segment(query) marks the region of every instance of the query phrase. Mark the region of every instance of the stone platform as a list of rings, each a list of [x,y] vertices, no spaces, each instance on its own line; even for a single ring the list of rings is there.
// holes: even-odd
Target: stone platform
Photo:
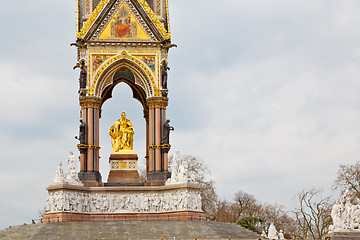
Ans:
[[[176,239],[193,240],[196,236],[198,240],[212,239],[229,239],[229,235],[233,239],[255,239],[259,237],[259,234],[254,233],[236,224],[202,221],[125,221],[121,222],[75,222],[45,223],[15,226],[6,229],[0,232],[0,239],[13,240],[60,240],[82,240],[86,239],[111,240],[148,240],[161,239],[162,236],[164,240]]]

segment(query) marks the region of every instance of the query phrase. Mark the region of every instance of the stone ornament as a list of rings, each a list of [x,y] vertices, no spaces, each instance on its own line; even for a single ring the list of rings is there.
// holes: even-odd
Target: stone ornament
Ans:
[[[166,181],[165,185],[179,184],[182,183],[195,183],[195,177],[193,172],[189,171],[188,170],[189,163],[187,159],[185,157],[181,157],[178,150],[177,150],[175,154],[172,159],[172,162],[170,170],[171,172],[171,177]]]
[[[278,231],[277,231],[275,226],[274,223],[271,223],[268,230],[268,238],[271,239],[279,239],[278,236]]]
[[[334,204],[331,212],[331,216],[333,220],[333,224],[329,228],[329,232],[336,232],[349,230],[353,230],[360,231],[360,199],[356,195],[356,194],[352,189],[348,188],[344,193],[340,199]]]
[[[279,239],[285,239],[283,232],[283,230],[280,230],[279,234],[278,232]]]
[[[64,172],[62,167],[62,163],[60,162],[57,168],[56,173],[54,178],[50,184],[51,185],[64,184],[65,182],[65,177]]]
[[[136,170],[137,168],[137,161],[135,160],[121,160],[123,161],[117,160],[110,160],[110,170]]]
[[[46,204],[46,212],[49,213],[64,212],[87,213],[157,213],[183,211],[201,211],[201,198],[199,192],[190,190],[165,191],[160,193],[88,193],[76,191],[64,190],[55,191],[49,192]]]
[[[74,154],[71,151],[70,154],[68,158],[67,159],[68,168],[68,172],[65,174],[62,167],[62,163],[59,163],[58,167],[56,171],[56,174],[53,180],[50,184],[50,186],[55,185],[64,184],[78,186],[83,186],[83,185],[79,179],[78,176],[76,168],[76,162]]]

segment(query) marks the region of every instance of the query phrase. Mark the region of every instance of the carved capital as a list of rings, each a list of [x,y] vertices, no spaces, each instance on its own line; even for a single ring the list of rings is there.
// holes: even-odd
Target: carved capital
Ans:
[[[80,96],[79,100],[81,108],[93,108],[100,109],[101,105],[101,98],[95,97],[86,97]]]
[[[149,98],[147,99],[147,103],[149,107],[150,108],[161,108],[166,109],[166,108],[168,105],[168,98],[164,97],[151,97],[153,98]]]

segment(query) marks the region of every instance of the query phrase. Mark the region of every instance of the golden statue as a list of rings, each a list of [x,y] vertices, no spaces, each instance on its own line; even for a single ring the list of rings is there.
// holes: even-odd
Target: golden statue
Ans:
[[[121,115],[122,118],[117,120],[114,125],[110,128],[109,135],[111,136],[111,140],[113,149],[114,152],[118,152],[122,150],[133,150],[133,138],[134,132],[135,134],[134,128],[130,120],[126,119],[126,115],[123,111]]]

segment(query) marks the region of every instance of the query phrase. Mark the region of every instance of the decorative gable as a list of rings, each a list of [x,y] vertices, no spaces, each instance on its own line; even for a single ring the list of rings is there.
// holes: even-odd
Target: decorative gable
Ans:
[[[115,41],[150,41],[150,37],[146,33],[144,29],[141,26],[138,21],[127,6],[125,2],[122,3],[100,35],[98,39],[100,40]]]
[[[97,6],[90,17],[85,23],[77,35],[78,39],[86,40],[115,41],[161,41],[170,40],[170,35],[167,24],[165,28],[163,23],[157,18],[153,11],[145,0],[102,0]]]

